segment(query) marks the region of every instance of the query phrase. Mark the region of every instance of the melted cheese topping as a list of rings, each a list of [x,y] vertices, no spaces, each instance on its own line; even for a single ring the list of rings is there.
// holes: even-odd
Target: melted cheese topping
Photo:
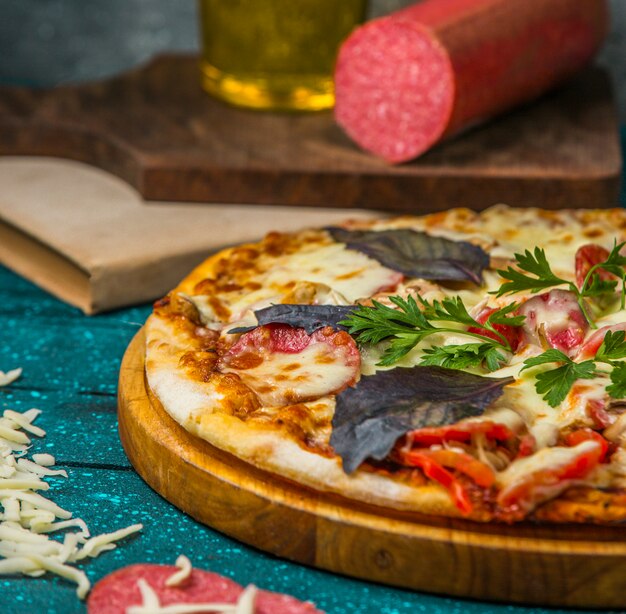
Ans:
[[[599,444],[594,441],[586,441],[572,447],[561,447],[557,446],[543,449],[530,456],[519,459],[497,475],[497,483],[502,489],[511,488],[528,479],[530,474],[542,472],[548,472],[568,465],[580,456],[598,448]],[[563,481],[553,485],[556,490],[563,489]]]
[[[457,209],[416,218],[405,217],[380,223],[377,227],[393,228],[408,227],[425,231],[435,236],[442,236],[455,240],[470,240],[482,246],[493,258],[512,259],[515,253],[521,253],[536,246],[542,247],[553,270],[559,277],[574,280],[573,257],[579,247],[589,243],[599,244],[610,250],[615,236],[622,241],[625,234],[626,220],[620,210],[599,212],[591,210],[572,210],[551,212],[535,208],[511,208],[504,205],[497,205],[478,214],[466,209]]]
[[[247,386],[253,390],[265,406],[279,406],[319,398],[344,387],[355,378],[355,367],[345,364],[342,353],[333,352],[327,343],[312,343],[297,354],[277,352],[260,354],[262,361],[257,365],[247,369],[237,369],[225,367],[221,370],[228,373],[236,373]]]
[[[260,257],[253,267],[237,271],[237,289],[220,291],[217,297],[211,294],[192,294],[189,298],[198,309],[204,322],[234,322],[242,319],[248,310],[257,310],[280,302],[307,302],[317,304],[351,304],[362,298],[368,298],[382,288],[393,287],[401,281],[402,275],[381,265],[376,261],[356,251],[347,249],[344,244],[332,242],[324,233],[318,242],[303,244],[297,251],[272,258]],[[293,300],[297,298],[302,299],[306,294],[308,301]]]
[[[616,310],[616,311],[605,314],[595,320],[598,328],[619,324],[626,323],[626,310]],[[595,329],[590,329],[587,334],[587,338],[591,337],[595,331]]]
[[[529,431],[535,439],[538,449],[555,445],[561,431],[570,427],[578,427],[593,426],[593,421],[587,411],[588,404],[596,400],[601,401],[607,397],[606,388],[609,381],[606,377],[600,377],[576,383],[560,406],[553,408],[535,390],[535,377],[537,373],[555,366],[549,365],[533,368],[520,373],[523,363],[519,358],[517,362],[491,374],[494,378],[512,376],[516,378],[515,382],[505,387],[503,395],[485,412],[485,417],[490,416],[493,411],[506,408],[516,412],[526,423]]]
[[[262,248],[249,274],[237,279],[237,285],[252,281],[254,289],[246,291],[221,291],[218,298],[230,313],[229,320],[237,325],[255,323],[250,312],[290,298],[288,302],[308,302],[320,304],[349,304],[359,299],[370,297],[379,289],[399,281],[397,274],[368,257],[331,240],[326,234],[318,231],[303,235],[298,248],[269,259]],[[535,209],[513,209],[497,206],[478,214],[462,209],[416,218],[410,217],[378,222],[374,229],[411,228],[455,240],[469,240],[482,246],[496,259],[513,259],[514,255],[537,245],[545,249],[549,261],[556,274],[566,279],[574,279],[574,255],[580,246],[590,242],[598,243],[610,250],[616,232],[615,223],[609,216],[593,216],[583,211],[551,213]],[[476,313],[485,306],[498,307],[527,299],[531,293],[518,293],[512,296],[496,298],[487,294],[499,287],[503,281],[494,270],[486,270],[482,287],[467,286],[460,289],[421,280],[409,280],[393,289],[392,294],[409,295],[417,287],[427,285],[431,290],[417,290],[428,300],[441,299],[447,296],[460,296],[468,308]],[[412,366],[420,363],[425,347],[466,343],[472,340],[467,337],[447,334],[430,336],[397,365]],[[196,295],[191,297],[206,323],[221,319],[215,308],[215,297]],[[377,371],[384,344],[374,348],[365,348],[361,373],[368,375]],[[555,327],[565,327],[568,322],[566,312],[543,309],[541,316]],[[295,287],[322,288],[319,292],[305,292],[307,300],[292,301]],[[289,377],[282,387],[287,389],[294,384]],[[250,380],[258,389],[256,376],[251,374]],[[263,367],[260,378],[268,374]]]

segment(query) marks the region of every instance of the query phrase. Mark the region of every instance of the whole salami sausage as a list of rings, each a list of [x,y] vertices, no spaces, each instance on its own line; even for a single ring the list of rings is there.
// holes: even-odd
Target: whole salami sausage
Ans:
[[[335,76],[336,100],[335,117],[346,133],[362,147],[395,164],[417,157],[443,138],[538,96],[585,66],[600,46],[608,29],[608,10],[605,0],[426,0],[387,16],[371,21],[355,31],[343,44],[338,55]]]

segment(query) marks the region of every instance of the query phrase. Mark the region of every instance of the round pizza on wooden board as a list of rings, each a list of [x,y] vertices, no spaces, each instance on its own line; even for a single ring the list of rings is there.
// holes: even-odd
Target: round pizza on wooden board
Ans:
[[[526,519],[554,522],[613,523],[626,521],[626,254],[626,212],[621,210],[547,211],[497,206],[478,214],[462,208],[420,217],[403,217],[286,234],[272,233],[259,243],[240,246],[212,255],[157,304],[146,325],[146,372],[148,387],[167,413],[192,434],[262,470],[313,489],[385,508],[511,524]]]

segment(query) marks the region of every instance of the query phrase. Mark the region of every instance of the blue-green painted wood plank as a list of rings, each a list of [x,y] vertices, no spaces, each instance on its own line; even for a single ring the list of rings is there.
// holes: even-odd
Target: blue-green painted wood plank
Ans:
[[[0,313],[0,370],[6,370],[20,366],[25,370],[23,376],[15,386],[22,390],[62,391],[68,394],[87,393],[115,394],[120,363],[125,349],[150,312],[150,306],[143,306],[91,317],[87,317],[0,266],[0,303],[4,313]],[[13,286],[22,289],[15,295],[10,291]]]
[[[47,436],[41,440],[33,439],[38,442],[38,447],[55,456],[59,463],[77,463],[92,466],[104,466],[129,468],[130,464],[120,444],[117,432],[116,395],[101,396],[54,391],[24,390],[14,385],[6,388],[0,388],[0,413],[6,409],[12,409],[22,412],[32,407],[41,408],[42,412],[35,424],[47,431]]]
[[[3,320],[0,332],[0,369],[5,370],[19,366],[23,368],[23,377],[16,386],[21,389],[60,391],[70,394],[85,393],[116,394],[117,376],[124,351],[138,328],[121,326],[97,327],[85,321],[57,323],[50,325],[22,318],[10,318]]]

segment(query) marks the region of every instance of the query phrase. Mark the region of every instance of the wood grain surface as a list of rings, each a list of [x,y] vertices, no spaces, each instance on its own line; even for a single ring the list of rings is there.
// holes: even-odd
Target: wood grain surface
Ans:
[[[213,528],[270,553],[316,567],[369,580],[429,592],[497,601],[562,606],[626,608],[626,537],[623,528],[567,525],[484,525],[456,519],[435,518],[377,508],[307,489],[259,470],[188,434],[164,412],[158,401],[147,392],[144,376],[145,339],[141,331],[127,349],[120,372],[118,407],[119,428],[122,444],[132,464],[149,485],[180,509]]]
[[[617,202],[621,165],[615,105],[606,73],[593,68],[564,87],[534,103],[444,143],[414,162],[394,167],[356,148],[334,123],[331,112],[304,115],[263,113],[231,108],[201,91],[196,57],[175,55],[161,57],[141,68],[106,81],[52,89],[0,88],[0,155],[48,155],[84,161],[114,173],[136,187],[147,200],[360,207],[410,212],[436,211],[459,205],[480,209],[502,201],[514,206],[540,206],[545,208],[614,206]]]

